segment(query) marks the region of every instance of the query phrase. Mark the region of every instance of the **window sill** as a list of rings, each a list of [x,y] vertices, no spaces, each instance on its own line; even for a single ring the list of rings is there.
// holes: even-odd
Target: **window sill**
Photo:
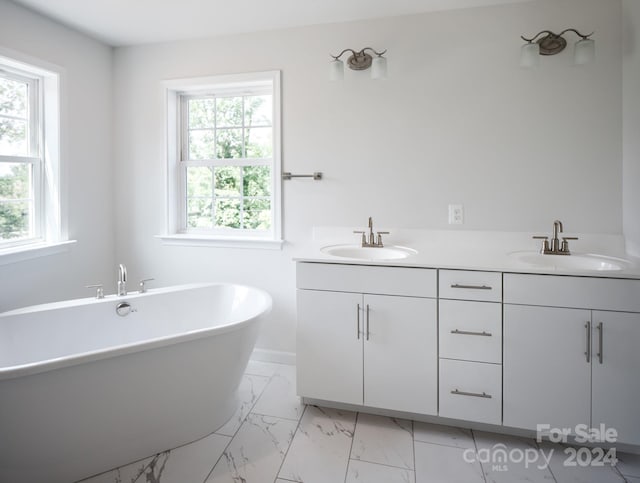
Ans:
[[[43,242],[24,245],[8,248],[0,249],[0,265],[4,265],[55,254],[65,252],[69,250],[70,246],[76,243],[76,240],[70,240],[66,241],[49,243]]]
[[[232,237],[209,236],[188,234],[176,234],[174,235],[159,235],[155,237],[160,239],[164,245],[181,246],[217,247],[230,248],[241,248],[258,249],[281,250],[285,240],[278,240],[254,238],[240,237],[236,238]]]

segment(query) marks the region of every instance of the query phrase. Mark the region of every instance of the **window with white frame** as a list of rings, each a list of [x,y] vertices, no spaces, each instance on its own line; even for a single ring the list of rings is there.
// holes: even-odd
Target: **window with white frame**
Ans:
[[[6,57],[0,56],[0,254],[6,254],[6,251],[62,242],[61,229],[59,143],[59,74]]]
[[[43,160],[41,154],[42,127],[41,122],[41,111],[39,99],[41,79],[5,70],[0,67],[0,246],[14,245],[41,238],[42,234],[42,213],[41,204]]]
[[[280,117],[279,72],[270,72],[192,80],[189,86],[168,90],[175,95],[177,130],[178,136],[175,143],[177,168],[176,207],[176,233],[217,239],[280,240]],[[174,116],[169,115],[170,125]]]

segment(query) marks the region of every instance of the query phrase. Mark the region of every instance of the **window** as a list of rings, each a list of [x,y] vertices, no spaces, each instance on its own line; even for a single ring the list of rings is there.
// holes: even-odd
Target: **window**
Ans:
[[[176,175],[169,185],[175,188],[174,196],[170,195],[170,212],[174,209],[173,233],[184,240],[265,241],[280,242],[280,117],[279,72],[273,72],[192,80],[189,85],[169,89],[169,133],[174,129],[177,134],[175,143],[169,140],[169,172]],[[171,105],[176,102],[173,115]]]
[[[61,217],[59,145],[59,74],[0,55],[0,264],[54,252],[51,246],[67,244],[63,241]],[[41,253],[15,258],[15,253],[37,250]]]
[[[41,154],[41,111],[39,103],[40,79],[0,69],[0,247],[28,242],[40,238],[43,231],[41,227],[42,217],[41,203],[43,162]]]

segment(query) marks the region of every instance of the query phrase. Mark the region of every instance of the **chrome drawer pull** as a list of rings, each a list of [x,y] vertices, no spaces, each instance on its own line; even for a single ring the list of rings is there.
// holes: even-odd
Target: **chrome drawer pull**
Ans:
[[[463,331],[456,329],[455,330],[451,330],[451,333],[454,334],[466,335],[481,336],[490,337],[493,335],[490,333],[485,331],[479,332],[467,331]]]
[[[490,290],[493,288],[491,286],[483,285],[477,286],[479,285],[470,285],[456,284],[452,284],[450,288],[467,289]]]
[[[357,304],[357,338],[359,341],[361,332],[360,331],[360,304]]]
[[[450,393],[456,395],[468,396],[484,398],[492,398],[492,396],[484,392],[480,393],[476,393],[460,391],[457,389],[454,390]]]

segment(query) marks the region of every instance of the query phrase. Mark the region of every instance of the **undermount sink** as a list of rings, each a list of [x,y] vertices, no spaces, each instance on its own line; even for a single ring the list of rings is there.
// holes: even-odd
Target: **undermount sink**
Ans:
[[[364,260],[392,260],[403,259],[416,254],[417,251],[406,247],[396,246],[374,247],[363,247],[359,245],[351,244],[345,244],[341,245],[332,245],[321,248],[321,252],[336,257]]]
[[[510,257],[520,262],[529,266],[555,270],[575,270],[598,271],[613,271],[622,270],[629,267],[629,262],[623,259],[594,254],[549,255],[544,255],[534,251],[517,251],[509,254]]]

